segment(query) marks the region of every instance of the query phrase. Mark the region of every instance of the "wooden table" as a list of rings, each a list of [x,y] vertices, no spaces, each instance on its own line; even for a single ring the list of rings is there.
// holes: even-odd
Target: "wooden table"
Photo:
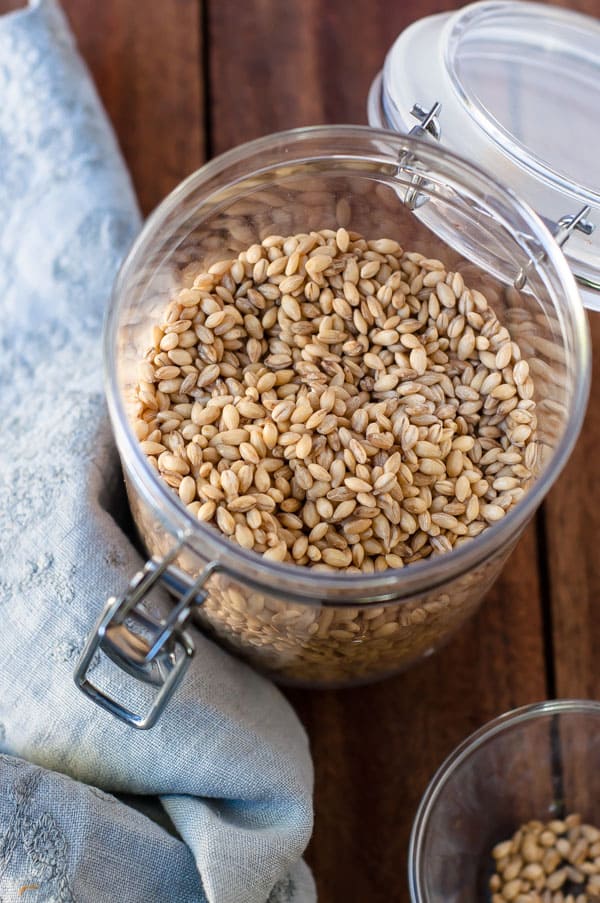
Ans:
[[[315,872],[321,903],[403,903],[409,899],[406,876],[407,843],[418,800],[435,769],[460,740],[487,720],[512,707],[553,696],[593,697],[600,689],[600,668],[597,664],[600,630],[593,608],[600,594],[597,542],[600,531],[600,510],[593,490],[600,480],[600,408],[592,404],[574,455],[535,522],[530,526],[476,618],[442,652],[397,678],[364,688],[334,692],[295,691],[288,693],[310,735],[316,771],[316,826],[307,857]],[[144,211],[149,212],[178,182],[208,158],[242,142],[276,130],[319,123],[365,123],[367,90],[395,36],[415,18],[461,4],[448,0],[163,0],[62,0],[118,135]],[[600,15],[600,0],[570,0],[564,5]],[[600,353],[600,317],[591,317],[596,364]],[[20,4],[13,0],[0,0],[0,12]],[[592,400],[600,385],[599,376],[592,388]]]

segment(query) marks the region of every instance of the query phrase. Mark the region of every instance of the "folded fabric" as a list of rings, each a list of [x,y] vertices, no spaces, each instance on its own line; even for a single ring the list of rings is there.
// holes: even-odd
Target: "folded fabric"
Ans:
[[[300,858],[312,828],[312,770],[306,737],[293,711],[273,686],[194,630],[198,654],[157,727],[146,733],[136,732],[89,702],[74,686],[72,669],[107,595],[121,591],[141,561],[114,518],[123,507],[123,488],[103,400],[100,343],[101,320],[118,263],[140,224],[132,189],[109,126],[61,12],[54,0],[40,0],[0,20],[0,213],[0,725],[0,769],[0,900],[75,901],[257,903],[308,903],[316,898],[312,878]],[[103,791],[158,795],[177,831],[178,837]],[[152,602],[165,613],[171,602],[159,591]]]

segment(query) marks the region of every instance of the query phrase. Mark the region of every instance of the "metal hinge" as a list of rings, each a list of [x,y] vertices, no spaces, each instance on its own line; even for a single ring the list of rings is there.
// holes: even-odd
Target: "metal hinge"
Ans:
[[[409,137],[422,139],[429,137],[439,141],[441,137],[441,126],[439,120],[439,115],[441,111],[441,104],[436,101],[430,109],[426,110],[416,102],[411,109],[411,115],[419,121],[409,132]],[[418,173],[410,172],[411,185],[406,189],[403,202],[410,210],[414,210],[423,205],[428,200],[428,196],[418,189],[425,184],[425,178]],[[398,160],[398,173],[406,174],[407,169],[415,162],[415,155],[411,151],[405,150],[400,153]]]
[[[576,230],[588,236],[594,232],[596,226],[585,218],[591,213],[591,206],[586,205],[575,214],[568,214],[561,217],[556,223],[544,217],[541,217],[552,233],[555,240],[561,248],[567,243]],[[514,281],[514,286],[517,290],[521,290],[527,282],[527,274],[531,268],[545,259],[545,252],[541,251],[535,258],[531,258],[525,266],[520,269]]]
[[[438,141],[441,139],[441,125],[438,118],[441,111],[441,103],[436,101],[431,108],[427,111],[419,104],[415,103],[411,110],[411,115],[419,121],[419,124],[415,126],[410,130],[409,135],[415,137],[424,137],[427,133]]]

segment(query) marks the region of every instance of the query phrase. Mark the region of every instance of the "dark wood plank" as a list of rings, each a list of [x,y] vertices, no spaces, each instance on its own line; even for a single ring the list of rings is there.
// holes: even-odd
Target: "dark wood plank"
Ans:
[[[409,899],[405,873],[409,832],[421,794],[438,765],[460,740],[489,718],[519,704],[541,699],[546,695],[540,586],[538,580],[535,526],[530,527],[479,614],[442,653],[397,678],[363,688],[334,692],[293,690],[288,693],[309,731],[316,768],[316,826],[308,857],[315,871],[321,903],[362,900],[372,903],[403,903]],[[270,131],[323,122],[365,122],[367,90],[396,34],[415,17],[435,11],[433,2],[390,4],[385,1],[348,3],[336,0],[283,4],[270,0],[246,6],[213,0],[209,5],[211,126],[212,150],[218,152]]]
[[[419,16],[461,5],[451,0],[397,3],[363,0],[346,3],[335,0],[294,0],[286,4],[273,0],[244,4],[231,0],[213,0],[209,4],[210,77],[211,119],[213,126],[213,153],[218,153],[244,141],[278,130],[306,125],[347,122],[366,123],[366,98],[371,81],[381,67],[386,51],[400,31]]]
[[[203,54],[201,23],[201,4],[196,0],[108,0],[64,0],[63,6],[70,20],[83,55],[91,70],[100,94],[117,133],[127,163],[130,169],[143,212],[147,213],[186,176],[204,162],[204,96],[201,61]]]
[[[600,388],[600,314],[590,314],[593,359],[590,401],[584,425],[572,457],[545,504],[553,641],[555,668],[556,695],[566,697],[597,697],[600,692],[600,670],[597,651],[600,646],[600,624],[597,617],[597,608],[600,597],[600,570],[598,566],[597,538],[600,533],[600,512],[597,489],[600,484],[600,458],[598,452],[600,437],[600,408],[597,401]],[[570,0],[565,6],[595,16],[600,16],[600,3],[596,0]]]
[[[0,0],[0,15],[20,9],[25,8],[27,4],[26,0]]]
[[[557,695],[568,697],[597,697],[600,692],[600,667],[598,653],[600,646],[600,622],[596,614],[600,597],[600,570],[598,563],[597,538],[600,534],[600,507],[598,503],[598,488],[600,484],[600,410],[597,402],[600,389],[600,314],[590,314],[593,356],[593,374],[590,403],[582,431],[571,459],[546,501],[546,533],[548,549],[550,595],[552,604],[553,643],[555,656],[555,675]]]

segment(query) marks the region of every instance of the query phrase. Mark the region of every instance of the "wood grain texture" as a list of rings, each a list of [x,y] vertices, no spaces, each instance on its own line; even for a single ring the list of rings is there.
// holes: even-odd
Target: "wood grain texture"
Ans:
[[[63,5],[76,35],[80,49],[91,70],[100,94],[116,131],[144,213],[148,213],[187,175],[205,161],[202,61],[201,4],[195,0],[63,0]]]
[[[383,64],[385,53],[400,31],[418,16],[453,8],[459,4],[451,2],[394,2],[359,0],[350,3],[337,0],[258,0],[245,4],[232,0],[213,0],[209,3],[208,28],[210,48],[210,113],[213,135],[213,152],[218,153],[244,141],[281,129],[325,123],[366,123],[366,100],[370,83]]]
[[[26,0],[0,0],[0,15],[14,11],[18,9],[24,9],[27,5]]]
[[[600,511],[598,491],[600,484],[600,421],[598,401],[600,390],[600,314],[589,314],[592,337],[593,363],[590,402],[582,431],[570,460],[546,502],[546,540],[548,548],[548,574],[551,605],[555,676],[557,696],[598,698],[600,691],[600,663],[598,653],[600,646],[600,621],[597,616],[600,593],[600,572],[597,544],[600,533]]]

